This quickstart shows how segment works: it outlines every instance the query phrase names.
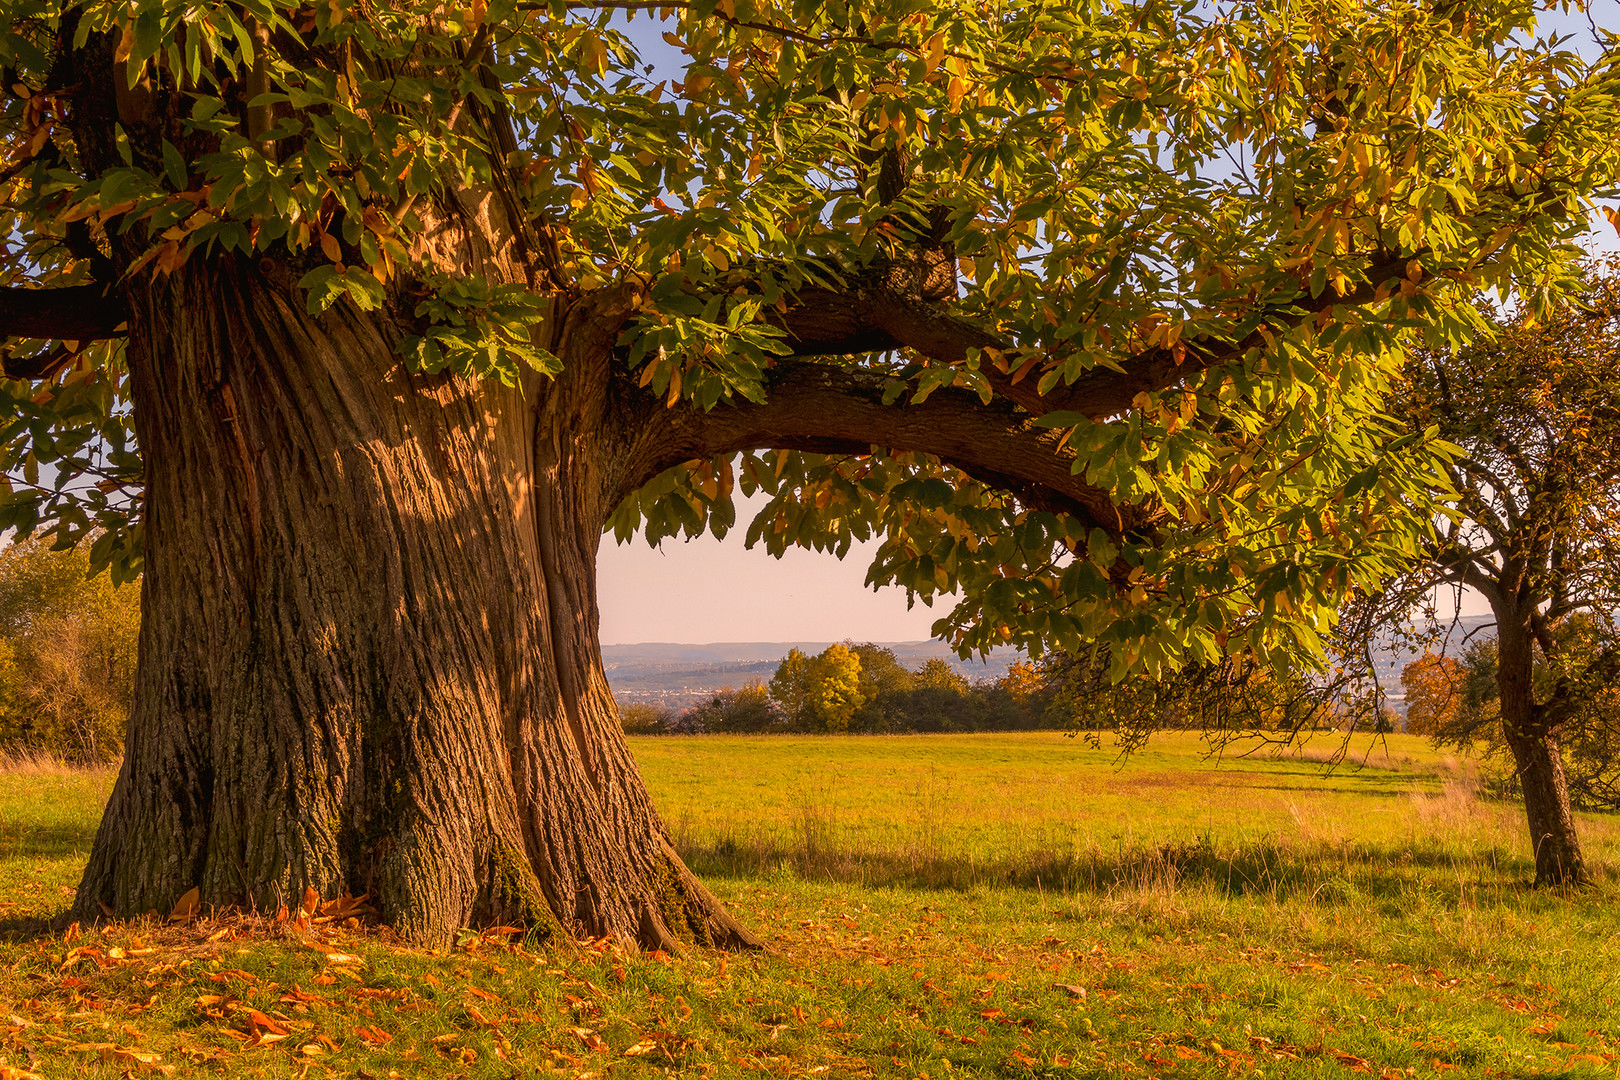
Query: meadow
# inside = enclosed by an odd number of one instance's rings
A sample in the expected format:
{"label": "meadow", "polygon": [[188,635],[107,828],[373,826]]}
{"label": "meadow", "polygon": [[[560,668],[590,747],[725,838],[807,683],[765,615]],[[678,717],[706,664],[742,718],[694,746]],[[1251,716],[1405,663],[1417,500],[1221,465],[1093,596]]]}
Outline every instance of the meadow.
{"label": "meadow", "polygon": [[1535,890],[1518,808],[1481,797],[1476,767],[1402,736],[1351,745],[1347,763],[1329,768],[1334,744],[1322,737],[1299,753],[1211,759],[1193,738],[1161,737],[1131,759],[1054,733],[860,738],[712,737],[632,740],[637,757],[687,861],[770,946],[764,954],[637,955],[604,941],[551,949],[506,933],[468,933],[448,955],[403,949],[338,903],[288,921],[227,916],[66,929],[46,923],[67,906],[112,776],[36,765],[0,771],[0,1080],[187,1074],[262,1077],[862,1077],[1613,1076],[1620,1072],[1620,819],[1583,817],[1584,840],[1598,883],[1574,892]]}

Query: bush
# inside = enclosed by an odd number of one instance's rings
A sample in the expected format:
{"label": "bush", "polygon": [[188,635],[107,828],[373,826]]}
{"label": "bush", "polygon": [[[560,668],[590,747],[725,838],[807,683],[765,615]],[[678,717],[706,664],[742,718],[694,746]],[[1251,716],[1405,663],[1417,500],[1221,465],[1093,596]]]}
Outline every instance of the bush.
{"label": "bush", "polygon": [[726,687],[682,715],[682,722],[696,732],[737,733],[761,733],[782,727],[782,717],[773,706],[767,688],[757,680],[740,688]]}
{"label": "bush", "polygon": [[677,715],[674,710],[666,706],[635,703],[623,706],[620,710],[622,728],[626,734],[656,735],[672,733]]}

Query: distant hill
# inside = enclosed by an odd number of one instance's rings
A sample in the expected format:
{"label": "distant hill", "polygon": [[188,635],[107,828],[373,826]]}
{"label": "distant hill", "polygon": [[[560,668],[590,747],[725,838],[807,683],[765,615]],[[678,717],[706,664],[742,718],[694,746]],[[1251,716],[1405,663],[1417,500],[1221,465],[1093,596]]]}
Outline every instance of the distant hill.
{"label": "distant hill", "polygon": [[[1392,638],[1386,637],[1374,646],[1373,657],[1379,679],[1386,694],[1386,706],[1401,716],[1405,716],[1405,699],[1400,680],[1401,672],[1405,665],[1416,659],[1419,653],[1399,646]],[[1449,628],[1445,638],[1435,651],[1459,657],[1469,642],[1477,638],[1493,636],[1494,617],[1486,615],[1460,617],[1453,623],[1446,624]]]}
{"label": "distant hill", "polygon": [[[809,654],[819,653],[833,642],[735,642],[700,644],[656,643],[605,645],[602,649],[606,673],[616,698],[623,704],[635,703],[658,704],[676,708],[691,706],[723,687],[770,680],[782,658],[793,648]],[[877,642],[893,651],[901,664],[914,670],[930,659],[944,659],[971,681],[1001,679],[1018,654],[1013,648],[994,650],[987,661],[959,659],[947,645],[940,641]]]}

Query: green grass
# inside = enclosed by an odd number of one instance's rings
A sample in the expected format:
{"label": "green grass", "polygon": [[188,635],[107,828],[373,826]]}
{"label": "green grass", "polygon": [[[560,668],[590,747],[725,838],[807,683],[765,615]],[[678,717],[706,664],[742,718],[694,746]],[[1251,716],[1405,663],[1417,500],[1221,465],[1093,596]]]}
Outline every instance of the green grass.
{"label": "green grass", "polygon": [[1611,818],[1582,819],[1598,886],[1570,894],[1530,890],[1522,824],[1514,808],[1478,800],[1468,767],[1396,738],[1361,771],[1294,759],[1206,762],[1192,740],[1162,739],[1128,762],[1053,734],[898,738],[723,738],[635,740],[635,752],[689,862],[772,947],[767,955],[652,958],[599,949],[536,952],[492,939],[437,956],[393,947],[380,934],[329,930],[315,942],[288,925],[236,940],[232,924],[126,925],[63,942],[24,923],[64,908],[111,780],[108,775],[0,774],[0,911],[13,931],[0,949],[0,1066],[55,1079],[175,1070],[221,1076],[701,1076],[1050,1077],[1615,1076],[1620,1058],[1620,918],[1615,908],[1620,829]]}

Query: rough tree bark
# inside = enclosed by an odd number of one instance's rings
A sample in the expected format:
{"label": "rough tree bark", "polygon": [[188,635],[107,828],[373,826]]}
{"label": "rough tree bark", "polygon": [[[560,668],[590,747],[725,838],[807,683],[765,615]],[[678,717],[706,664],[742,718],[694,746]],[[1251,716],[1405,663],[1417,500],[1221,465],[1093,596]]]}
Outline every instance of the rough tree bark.
{"label": "rough tree bark", "polygon": [[502,921],[541,926],[572,936],[614,934],[666,949],[683,940],[725,946],[756,944],[679,862],[622,739],[597,648],[594,561],[616,462],[607,399],[584,388],[617,337],[612,293],[569,318],[562,347],[582,375],[523,388],[407,374],[377,321],[344,307],[313,319],[286,278],[226,261],[197,262],[131,298],[132,393],[146,462],[146,567],[139,681],[126,758],[79,893],[76,913],[163,911],[194,884],[206,903],[273,910],[303,894],[368,893],[407,939],[442,945],[462,926]]}
{"label": "rough tree bark", "polygon": [[1532,682],[1533,664],[1533,638],[1511,608],[1498,612],[1498,694],[1504,738],[1513,756],[1523,795],[1535,863],[1537,885],[1581,884],[1589,879],[1576,829],[1559,743],[1559,730],[1551,711],[1536,701]]}

